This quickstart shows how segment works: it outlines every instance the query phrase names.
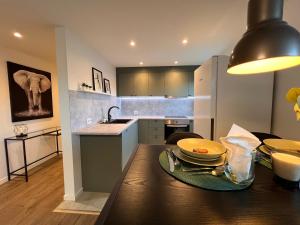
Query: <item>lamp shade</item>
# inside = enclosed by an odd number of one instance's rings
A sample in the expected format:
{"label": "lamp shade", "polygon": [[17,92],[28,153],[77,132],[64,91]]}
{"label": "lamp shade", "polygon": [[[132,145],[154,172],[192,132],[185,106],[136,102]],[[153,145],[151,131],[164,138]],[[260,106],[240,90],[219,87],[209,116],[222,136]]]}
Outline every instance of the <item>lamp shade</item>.
{"label": "lamp shade", "polygon": [[295,29],[282,20],[283,2],[282,0],[250,0],[248,4],[248,29],[236,46],[231,54],[227,72],[230,74],[237,74],[237,75],[261,73],[280,70],[295,66],[300,65],[300,33]]}

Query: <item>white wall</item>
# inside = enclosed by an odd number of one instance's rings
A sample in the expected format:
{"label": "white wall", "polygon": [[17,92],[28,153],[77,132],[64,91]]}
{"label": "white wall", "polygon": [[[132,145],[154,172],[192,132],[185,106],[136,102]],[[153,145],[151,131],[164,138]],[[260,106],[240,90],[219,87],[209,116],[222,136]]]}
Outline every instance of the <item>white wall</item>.
{"label": "white wall", "polygon": [[68,79],[69,90],[77,90],[79,83],[85,82],[92,85],[92,66],[103,72],[103,77],[109,79],[112,92],[112,95],[116,95],[116,68],[112,65],[96,51],[87,45],[77,36],[69,31],[66,32],[67,44],[68,71],[68,75],[69,81]]}
{"label": "white wall", "polygon": [[[80,141],[78,136],[72,135],[71,124],[70,103],[70,99],[69,90],[77,90],[79,82],[88,82],[90,85],[92,81],[92,67],[95,67],[103,72],[104,77],[107,77],[111,82],[112,95],[116,95],[116,79],[115,68],[110,64],[92,48],[88,46],[74,34],[62,27],[56,27],[56,43],[57,65],[59,77],[59,92],[62,133],[62,143],[64,151],[64,177],[65,193],[64,200],[74,200],[78,197],[82,190],[81,168],[80,149]],[[92,94],[88,96],[92,98]]]}
{"label": "white wall", "polygon": [[284,138],[300,140],[300,121],[296,121],[296,116],[293,110],[294,105],[286,101],[285,96],[289,89],[293,87],[300,87],[300,66],[285,70],[277,72],[276,71],[275,80],[273,108],[272,133],[281,137]]}
{"label": "white wall", "polygon": [[[20,122],[19,123],[24,123],[28,125],[29,131],[33,131],[50,127],[58,126],[59,124],[58,88],[57,83],[56,68],[55,63],[49,62],[39,58],[32,56],[10,49],[5,48],[0,46],[0,100],[1,104],[0,111],[0,122],[1,126],[0,133],[0,184],[7,181],[7,174],[3,139],[6,137],[14,136],[13,129],[13,125],[18,123],[11,123],[11,117],[9,91],[7,70],[6,61],[10,61],[31,67],[47,71],[52,74],[52,91],[54,115],[53,118],[42,119]],[[28,162],[34,161],[34,160],[55,150],[55,141],[53,137],[44,137],[31,140],[27,142],[27,156]],[[10,162],[11,170],[13,170],[23,166],[23,158],[21,144],[13,142],[9,146]]]}

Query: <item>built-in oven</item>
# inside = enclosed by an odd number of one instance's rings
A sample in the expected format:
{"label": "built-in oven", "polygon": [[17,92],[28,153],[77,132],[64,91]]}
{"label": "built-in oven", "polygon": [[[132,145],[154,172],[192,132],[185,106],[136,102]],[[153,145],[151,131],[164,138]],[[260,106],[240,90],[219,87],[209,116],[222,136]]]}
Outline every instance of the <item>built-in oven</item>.
{"label": "built-in oven", "polygon": [[189,124],[189,120],[184,117],[167,117],[167,119],[165,119],[165,140],[167,140],[167,139],[171,134],[179,132],[189,132],[190,128]]}

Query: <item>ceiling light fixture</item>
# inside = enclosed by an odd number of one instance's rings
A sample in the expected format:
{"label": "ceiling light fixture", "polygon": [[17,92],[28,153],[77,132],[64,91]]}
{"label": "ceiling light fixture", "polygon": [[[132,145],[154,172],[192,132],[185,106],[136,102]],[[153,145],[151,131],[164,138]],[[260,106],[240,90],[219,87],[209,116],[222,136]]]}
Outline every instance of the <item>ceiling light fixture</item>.
{"label": "ceiling light fixture", "polygon": [[295,66],[300,65],[300,35],[298,31],[282,20],[283,12],[283,0],[249,0],[248,5],[248,13],[247,30],[240,41],[237,44],[231,54],[227,72],[230,74],[235,74],[239,75],[261,73],[280,70]]}
{"label": "ceiling light fixture", "polygon": [[174,61],[174,65],[175,63],[177,66],[178,62],[179,61]]}
{"label": "ceiling light fixture", "polygon": [[183,45],[186,45],[188,43],[188,39],[183,39],[182,42]]}
{"label": "ceiling light fixture", "polygon": [[130,41],[130,46],[134,47],[136,45],[135,41],[131,40],[133,41]]}
{"label": "ceiling light fixture", "polygon": [[142,61],[138,64],[143,65],[144,63]]}
{"label": "ceiling light fixture", "polygon": [[24,36],[22,34],[18,32],[14,32],[13,35],[18,38],[22,38]]}

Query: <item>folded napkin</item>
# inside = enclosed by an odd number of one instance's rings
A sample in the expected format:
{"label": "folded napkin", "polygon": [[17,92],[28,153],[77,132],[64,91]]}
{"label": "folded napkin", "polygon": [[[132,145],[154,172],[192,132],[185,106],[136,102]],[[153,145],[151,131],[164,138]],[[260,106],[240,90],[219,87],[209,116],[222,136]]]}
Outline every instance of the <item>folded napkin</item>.
{"label": "folded napkin", "polygon": [[226,138],[221,136],[220,140],[227,150],[227,163],[231,174],[234,174],[235,178],[235,181],[239,183],[245,180],[249,179],[252,160],[252,156],[253,150],[257,148],[261,143],[257,137],[256,137],[248,131],[242,128],[235,124],[234,123]]}

